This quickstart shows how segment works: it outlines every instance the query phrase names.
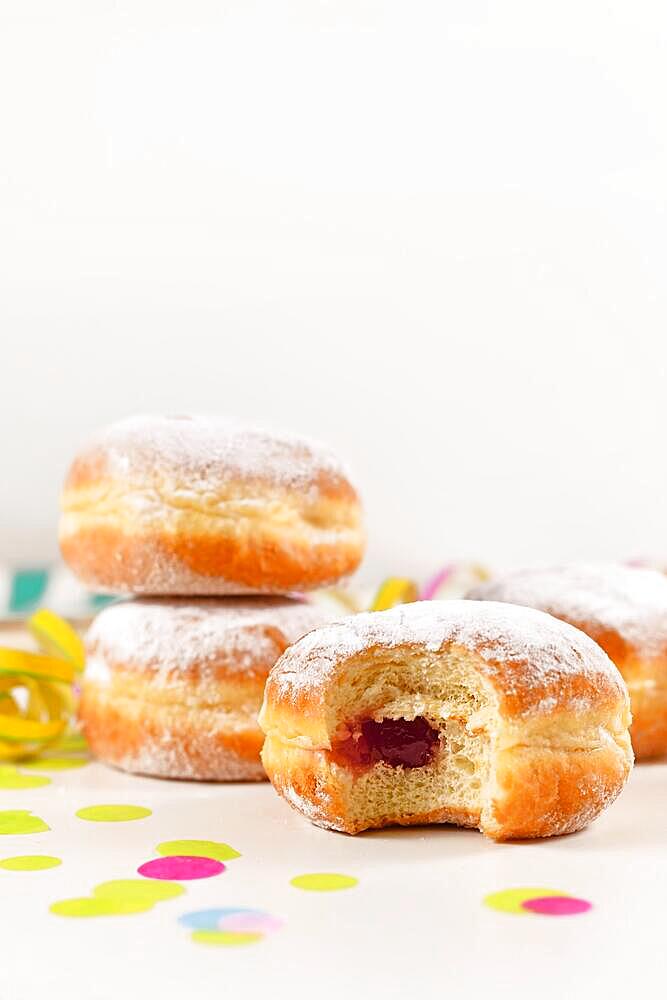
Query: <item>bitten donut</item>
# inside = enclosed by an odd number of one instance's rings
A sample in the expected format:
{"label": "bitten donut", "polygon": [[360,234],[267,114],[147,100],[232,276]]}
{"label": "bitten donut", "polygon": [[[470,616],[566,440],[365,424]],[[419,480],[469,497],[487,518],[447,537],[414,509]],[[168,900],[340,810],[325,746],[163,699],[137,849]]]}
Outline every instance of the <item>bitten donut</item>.
{"label": "bitten donut", "polygon": [[275,788],[291,805],[316,824],[349,833],[396,824],[450,823],[477,828],[495,840],[544,837],[576,831],[590,823],[620,792],[632,767],[627,690],[619,673],[603,651],[583,633],[541,612],[502,604],[455,600],[416,603],[381,612],[360,614],[311,632],[285,652],[269,676],[259,722],[267,735],[261,759]]}
{"label": "bitten donut", "polygon": [[647,758],[667,753],[667,577],[655,570],[613,565],[577,565],[516,571],[476,587],[468,595],[471,599],[501,601],[537,608],[579,628],[597,642],[615,663],[626,681],[630,693],[632,715],[631,736],[636,759]]}
{"label": "bitten donut", "polygon": [[165,777],[222,781],[263,779],[265,775],[259,757],[263,739],[257,720],[267,673],[289,644],[328,618],[321,609],[294,600],[270,598],[190,599],[136,599],[110,606],[97,615],[87,635],[87,656],[79,713],[84,733],[95,756],[125,771]]}
{"label": "bitten donut", "polygon": [[158,595],[208,595],[295,592],[332,583],[356,570],[364,549],[360,501],[342,466],[327,450],[300,438],[260,430],[217,417],[138,416],[112,425],[97,435],[76,457],[68,473],[63,491],[60,543],[63,556],[79,578],[91,588],[107,592]]}

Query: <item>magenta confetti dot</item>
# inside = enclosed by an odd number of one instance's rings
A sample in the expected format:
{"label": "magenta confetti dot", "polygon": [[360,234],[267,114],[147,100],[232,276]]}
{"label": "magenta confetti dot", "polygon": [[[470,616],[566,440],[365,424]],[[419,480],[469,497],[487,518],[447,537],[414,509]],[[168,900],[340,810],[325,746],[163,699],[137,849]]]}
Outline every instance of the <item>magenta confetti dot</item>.
{"label": "magenta confetti dot", "polygon": [[175,855],[157,858],[142,864],[137,870],[140,875],[149,878],[167,880],[191,880],[211,877],[224,872],[226,867],[223,863],[212,858],[182,855]]}
{"label": "magenta confetti dot", "polygon": [[538,897],[526,900],[521,904],[522,908],[538,914],[553,916],[575,915],[586,912],[592,908],[592,904],[584,899],[566,896],[554,896],[552,897]]}

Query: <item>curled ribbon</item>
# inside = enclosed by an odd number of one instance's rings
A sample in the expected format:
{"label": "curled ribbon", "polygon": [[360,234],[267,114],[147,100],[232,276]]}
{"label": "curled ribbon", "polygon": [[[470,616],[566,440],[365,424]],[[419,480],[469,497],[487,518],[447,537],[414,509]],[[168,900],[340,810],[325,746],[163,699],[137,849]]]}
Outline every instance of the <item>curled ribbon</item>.
{"label": "curled ribbon", "polygon": [[406,578],[390,577],[382,583],[369,610],[376,611],[386,610],[401,604],[412,603],[418,599],[418,588],[412,580]]}
{"label": "curled ribbon", "polygon": [[70,625],[48,610],[40,610],[28,620],[27,626],[42,651],[38,653],[0,646],[0,760],[19,759],[36,753],[63,735],[73,715],[75,706],[73,686],[75,675],[84,668],[84,650],[82,640]]}

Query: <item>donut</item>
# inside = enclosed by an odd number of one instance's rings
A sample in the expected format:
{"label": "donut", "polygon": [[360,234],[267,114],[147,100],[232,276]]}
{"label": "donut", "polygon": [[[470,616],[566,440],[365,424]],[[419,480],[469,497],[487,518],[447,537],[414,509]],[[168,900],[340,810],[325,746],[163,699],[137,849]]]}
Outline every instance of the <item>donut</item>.
{"label": "donut", "polygon": [[126,771],[163,777],[223,781],[265,779],[259,756],[263,738],[257,722],[265,681],[271,667],[291,642],[332,616],[309,604],[278,597],[237,598],[199,599],[138,598],[108,606],[95,618],[86,638],[87,657],[79,709],[80,723],[92,751],[100,760]]}
{"label": "donut", "polygon": [[317,825],[352,834],[384,826],[444,823],[476,828],[494,840],[544,837],[573,832],[586,826],[619,794],[632,768],[627,691],[619,672],[603,651],[583,633],[539,611],[496,603],[455,600],[414,603],[380,612],[363,613],[313,631],[285,651],[269,675],[259,723],[267,735],[261,757],[272,784],[288,803]]}
{"label": "donut", "polygon": [[360,500],[340,463],[324,448],[297,437],[265,431],[219,417],[138,416],[119,422],[98,433],[76,457],[65,480],[59,537],[63,558],[89,588],[109,593],[177,596],[299,592],[332,583],[356,570],[364,550]]}
{"label": "donut", "polygon": [[475,587],[467,594],[470,599],[508,602],[542,610],[582,630],[602,647],[619,669],[629,689],[633,721],[630,730],[634,752],[637,760],[667,754],[667,578],[658,571],[614,564],[584,564],[519,570]]}

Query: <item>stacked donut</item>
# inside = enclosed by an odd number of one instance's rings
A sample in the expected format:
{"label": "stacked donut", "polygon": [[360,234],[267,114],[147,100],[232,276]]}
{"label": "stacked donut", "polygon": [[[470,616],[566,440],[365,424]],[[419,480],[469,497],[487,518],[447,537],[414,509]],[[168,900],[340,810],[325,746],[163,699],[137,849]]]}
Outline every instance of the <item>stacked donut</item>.
{"label": "stacked donut", "polygon": [[287,647],[306,632],[325,623],[325,611],[294,595],[336,582],[356,570],[364,550],[360,500],[340,463],[323,448],[301,438],[271,433],[220,418],[141,416],[122,421],[99,433],[74,459],[63,490],[60,541],[63,557],[90,589],[132,597],[102,610],[89,629],[80,711],[82,726],[93,752],[104,761],[128,771],[166,777],[211,780],[260,780],[265,776],[259,756],[263,738],[257,719],[268,672]]}

